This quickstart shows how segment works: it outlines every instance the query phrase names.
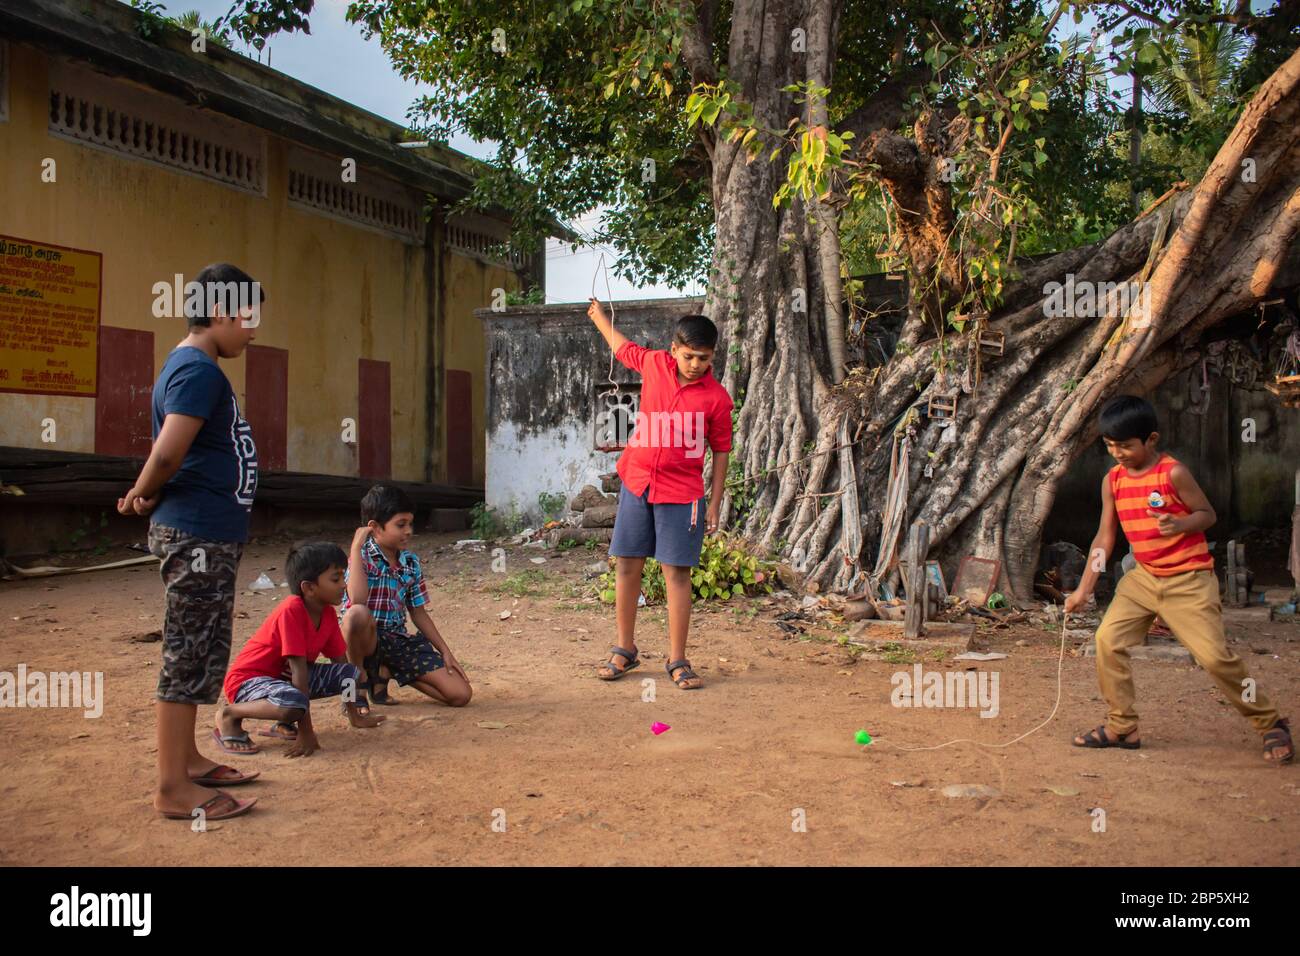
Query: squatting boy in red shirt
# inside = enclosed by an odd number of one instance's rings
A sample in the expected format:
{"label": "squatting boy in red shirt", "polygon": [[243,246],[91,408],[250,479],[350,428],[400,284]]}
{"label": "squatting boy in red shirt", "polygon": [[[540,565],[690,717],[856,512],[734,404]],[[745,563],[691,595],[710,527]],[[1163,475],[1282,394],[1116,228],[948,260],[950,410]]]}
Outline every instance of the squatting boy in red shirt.
{"label": "squatting boy in red shirt", "polygon": [[[692,601],[691,568],[698,565],[705,532],[716,532],[732,440],[732,399],[710,371],[719,332],[705,315],[687,315],[678,320],[670,350],[651,350],[631,341],[614,328],[602,305],[593,298],[587,313],[621,363],[642,375],[643,381],[635,429],[617,465],[622,483],[610,552],[616,559],[616,610],[618,641],[597,671],[600,679],[615,680],[639,664],[634,629],[645,559],[652,555],[662,566],[666,585],[670,650],[667,672],[680,689],[697,689],[702,683],[685,656]],[[702,476],[705,446],[713,452],[711,486],[706,509]]]}

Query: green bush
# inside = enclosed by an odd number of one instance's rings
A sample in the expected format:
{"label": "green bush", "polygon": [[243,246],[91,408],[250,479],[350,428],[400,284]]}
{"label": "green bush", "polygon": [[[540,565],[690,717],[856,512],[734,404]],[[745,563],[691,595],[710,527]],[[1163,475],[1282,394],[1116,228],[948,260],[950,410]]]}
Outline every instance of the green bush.
{"label": "green bush", "polygon": [[[727,600],[743,594],[772,593],[773,587],[774,565],[747,552],[742,544],[728,540],[723,536],[705,538],[699,565],[692,569],[692,600]],[[642,591],[648,605],[663,602],[666,597],[666,585],[661,567],[655,559],[647,557],[642,578]],[[599,577],[597,588],[601,601],[614,604],[616,574],[612,558],[610,569]]]}
{"label": "green bush", "polygon": [[504,524],[494,507],[486,506],[486,502],[479,502],[470,509],[470,524],[476,538],[488,540],[501,536],[504,531]]}
{"label": "green bush", "polygon": [[538,503],[543,522],[557,520],[567,512],[567,499],[563,494],[557,493],[543,492],[538,495]]}
{"label": "green bush", "polygon": [[527,523],[526,517],[519,509],[514,499],[512,498],[510,504],[509,510],[503,520],[503,522],[506,532],[513,535],[518,534],[523,531]]}

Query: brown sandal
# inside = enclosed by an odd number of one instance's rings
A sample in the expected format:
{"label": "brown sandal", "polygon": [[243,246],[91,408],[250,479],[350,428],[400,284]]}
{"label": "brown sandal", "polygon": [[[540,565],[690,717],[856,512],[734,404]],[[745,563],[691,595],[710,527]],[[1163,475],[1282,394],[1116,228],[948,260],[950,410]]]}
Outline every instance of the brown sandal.
{"label": "brown sandal", "polygon": [[[1294,757],[1295,750],[1290,731],[1288,719],[1279,719],[1274,726],[1263,734],[1263,743],[1265,760],[1281,765],[1290,763]],[[1285,757],[1272,757],[1273,752],[1285,748],[1290,749]]]}
{"label": "brown sandal", "polygon": [[190,776],[191,782],[205,787],[218,788],[224,786],[234,786],[248,783],[260,776],[260,771],[255,771],[251,773],[243,773],[232,767],[222,764],[199,776]]}
{"label": "brown sandal", "polygon": [[1130,742],[1126,739],[1134,732],[1132,731],[1127,734],[1116,734],[1113,740],[1106,736],[1106,728],[1104,724],[1084,734],[1078,735],[1083,742],[1072,741],[1074,746],[1079,747],[1101,749],[1115,747],[1123,749],[1140,749],[1141,741]]}
{"label": "brown sandal", "polygon": [[[256,798],[244,801],[239,800],[222,791],[217,791],[213,797],[189,813],[170,811],[159,811],[162,816],[169,819],[180,819],[189,820],[195,818],[195,811],[202,811],[202,817],[205,822],[214,822],[239,816],[251,810],[257,802]],[[217,810],[217,806],[225,806],[230,809]]]}

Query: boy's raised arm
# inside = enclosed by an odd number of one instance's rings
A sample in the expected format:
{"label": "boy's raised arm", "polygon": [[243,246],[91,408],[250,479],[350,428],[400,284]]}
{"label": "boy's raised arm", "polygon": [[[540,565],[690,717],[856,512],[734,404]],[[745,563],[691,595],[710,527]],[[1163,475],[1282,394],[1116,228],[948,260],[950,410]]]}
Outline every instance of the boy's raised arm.
{"label": "boy's raised arm", "polygon": [[1118,519],[1108,474],[1102,481],[1102,509],[1098,532],[1093,540],[1088,553],[1084,572],[1079,585],[1066,599],[1065,612],[1070,613],[1078,610],[1092,593],[1098,578],[1115,546]]}
{"label": "boy's raised arm", "polygon": [[614,327],[604,307],[594,298],[590,298],[590,303],[587,314],[612,350],[616,353],[629,339]]}

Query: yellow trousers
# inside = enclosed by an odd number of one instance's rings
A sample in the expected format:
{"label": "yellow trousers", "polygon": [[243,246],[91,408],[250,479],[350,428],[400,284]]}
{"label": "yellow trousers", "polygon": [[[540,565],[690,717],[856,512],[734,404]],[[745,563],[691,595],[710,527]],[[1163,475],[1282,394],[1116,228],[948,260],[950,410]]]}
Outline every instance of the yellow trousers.
{"label": "yellow trousers", "polygon": [[1279,713],[1249,677],[1242,660],[1227,647],[1223,628],[1218,584],[1215,574],[1210,570],[1191,571],[1164,577],[1153,575],[1141,563],[1122,577],[1096,635],[1097,672],[1101,691],[1109,705],[1107,728],[1114,734],[1126,734],[1138,727],[1129,647],[1142,644],[1151,624],[1157,615],[1167,624],[1176,639],[1187,648],[1201,668],[1211,676],[1225,698],[1262,734],[1279,720]]}

